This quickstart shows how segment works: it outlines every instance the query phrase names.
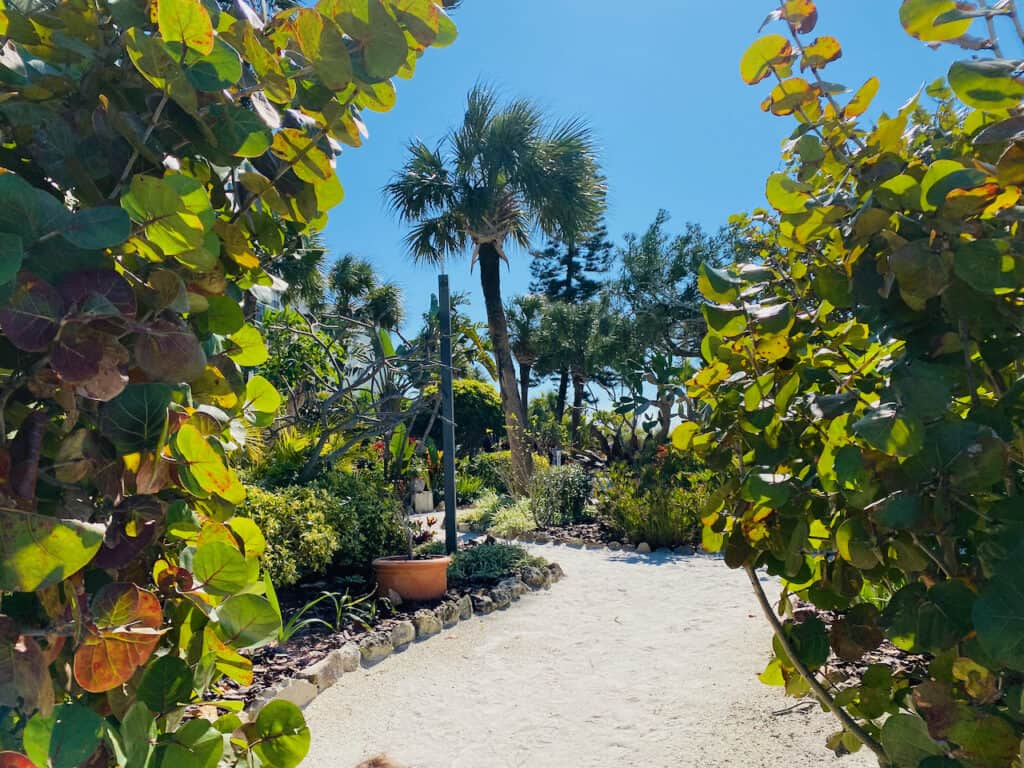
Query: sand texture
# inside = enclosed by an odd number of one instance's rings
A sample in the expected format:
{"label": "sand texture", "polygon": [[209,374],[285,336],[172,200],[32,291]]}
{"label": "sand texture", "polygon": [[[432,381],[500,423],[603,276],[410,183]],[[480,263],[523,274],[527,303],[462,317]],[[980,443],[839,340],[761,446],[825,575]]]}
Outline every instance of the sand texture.
{"label": "sand texture", "polygon": [[795,702],[755,679],[767,662],[770,633],[744,575],[709,557],[646,556],[542,546],[531,549],[563,566],[568,576],[547,592],[529,594],[508,610],[468,620],[367,670],[346,675],[305,710],[312,730],[312,748],[304,765],[314,768],[350,768],[372,753],[384,752],[416,768],[686,768],[796,768],[826,766],[861,768],[878,765],[867,750],[837,760],[824,746],[825,735],[838,729],[832,717],[819,710],[772,716]]}

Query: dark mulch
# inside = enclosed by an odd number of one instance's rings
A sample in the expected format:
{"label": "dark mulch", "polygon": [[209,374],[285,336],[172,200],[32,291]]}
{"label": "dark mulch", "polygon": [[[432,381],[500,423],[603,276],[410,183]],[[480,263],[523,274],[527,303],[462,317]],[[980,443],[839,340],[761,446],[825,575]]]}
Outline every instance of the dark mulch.
{"label": "dark mulch", "polygon": [[539,528],[533,533],[540,533],[554,538],[567,539],[579,539],[586,543],[594,543],[607,544],[614,541],[622,542],[626,541],[625,537],[620,533],[603,521],[593,520],[594,521],[583,522],[559,526],[548,526]]}

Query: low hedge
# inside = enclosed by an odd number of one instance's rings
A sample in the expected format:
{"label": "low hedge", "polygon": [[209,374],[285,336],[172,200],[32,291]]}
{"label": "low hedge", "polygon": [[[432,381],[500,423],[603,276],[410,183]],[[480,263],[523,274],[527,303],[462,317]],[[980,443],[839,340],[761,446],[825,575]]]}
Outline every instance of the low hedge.
{"label": "low hedge", "polygon": [[[483,480],[485,486],[492,489],[498,493],[506,495],[510,493],[509,485],[512,475],[511,454],[509,450],[480,454],[473,458],[471,465],[471,474]],[[540,471],[549,467],[549,460],[543,455],[533,454],[534,472]]]}

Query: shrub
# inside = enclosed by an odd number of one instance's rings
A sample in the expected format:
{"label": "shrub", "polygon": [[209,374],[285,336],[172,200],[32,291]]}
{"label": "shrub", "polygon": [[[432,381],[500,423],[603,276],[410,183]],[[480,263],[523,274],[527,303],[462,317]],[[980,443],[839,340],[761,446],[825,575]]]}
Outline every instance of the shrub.
{"label": "shrub", "polygon": [[[505,422],[499,393],[495,387],[487,382],[473,379],[455,379],[453,383],[453,400],[456,422],[456,437],[458,454],[472,456],[494,445],[497,439],[505,434]],[[442,422],[439,418],[434,421],[430,435],[437,446],[442,444]],[[412,431],[421,435],[429,417],[419,416]],[[428,385],[422,394],[427,397],[438,397],[437,385]]]}
{"label": "shrub", "polygon": [[528,499],[513,500],[506,498],[506,503],[494,505],[488,517],[487,530],[492,535],[503,538],[510,538],[537,527],[537,522],[530,509],[530,503]]}
{"label": "shrub", "polygon": [[544,567],[548,564],[544,559],[531,555],[522,547],[504,544],[484,544],[460,550],[455,554],[448,571],[449,580],[456,583],[494,581],[514,575],[520,568],[530,565]]}
{"label": "shrub", "polygon": [[276,586],[285,586],[294,584],[303,579],[324,573],[344,540],[341,534],[330,521],[339,501],[321,488],[297,486],[268,490],[254,486],[247,486],[246,502],[237,512],[251,519],[260,527],[268,543],[262,561]]}
{"label": "shrub", "polygon": [[458,505],[467,504],[471,504],[479,500],[485,492],[487,488],[482,478],[463,473],[456,476],[456,496]]}
{"label": "shrub", "polygon": [[406,545],[402,525],[402,506],[387,482],[376,472],[367,470],[347,472],[334,470],[325,473],[317,480],[317,484],[330,492],[337,500],[334,510],[328,514],[328,524],[343,536],[333,564],[337,567],[364,570],[370,567],[374,558],[406,552]]}
{"label": "shrub", "polygon": [[[473,460],[471,465],[473,474],[483,480],[486,486],[493,489],[500,494],[509,494],[512,480],[511,452],[506,450],[477,455]],[[549,466],[549,461],[545,456],[534,454],[534,471],[543,470]]]}
{"label": "shrub", "polygon": [[591,478],[583,468],[575,464],[546,468],[535,473],[530,490],[530,509],[538,525],[543,526],[572,524],[583,520],[591,489]]}
{"label": "shrub", "polygon": [[699,541],[701,525],[700,514],[710,495],[710,482],[713,476],[707,470],[662,474],[663,464],[657,462],[643,467],[636,467],[626,463],[618,463],[612,466],[597,487],[598,511],[606,522],[634,543],[646,542],[654,548],[684,544],[693,544]]}

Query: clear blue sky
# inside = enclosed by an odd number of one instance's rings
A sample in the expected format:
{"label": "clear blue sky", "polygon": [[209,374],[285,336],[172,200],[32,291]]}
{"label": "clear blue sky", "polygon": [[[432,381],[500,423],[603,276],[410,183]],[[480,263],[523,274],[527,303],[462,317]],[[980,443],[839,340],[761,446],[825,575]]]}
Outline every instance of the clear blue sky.
{"label": "clear blue sky", "polygon": [[[780,141],[794,128],[794,121],[762,114],[758,105],[767,94],[766,83],[750,88],[738,78],[738,61],[773,5],[772,0],[514,0],[468,0],[453,15],[461,34],[453,47],[427,51],[411,81],[398,81],[398,104],[390,113],[366,115],[371,138],[360,149],[346,149],[337,166],[347,197],[331,215],[325,238],[335,257],[350,251],[371,260],[383,276],[403,286],[410,319],[418,318],[436,287],[435,268],[414,265],[403,250],[403,229],[385,208],[380,189],[404,160],[406,142],[417,137],[433,144],[461,118],[466,93],[478,79],[498,86],[505,95],[532,97],[554,117],[581,116],[590,122],[598,140],[609,188],[607,226],[616,243],[627,232],[643,230],[662,206],[670,211],[677,226],[691,219],[712,230],[725,223],[730,214],[763,204],[763,179],[779,166]],[[826,69],[828,79],[855,89],[872,73],[882,78],[875,106],[892,112],[923,84],[945,74],[953,55],[931,50],[904,34],[897,17],[898,0],[818,0],[820,21],[814,33],[838,36],[844,48],[843,58]],[[448,265],[454,290],[470,290],[475,318],[484,319],[477,272],[470,276],[467,258]],[[529,255],[511,253],[511,270],[502,274],[505,298],[527,290]]]}

